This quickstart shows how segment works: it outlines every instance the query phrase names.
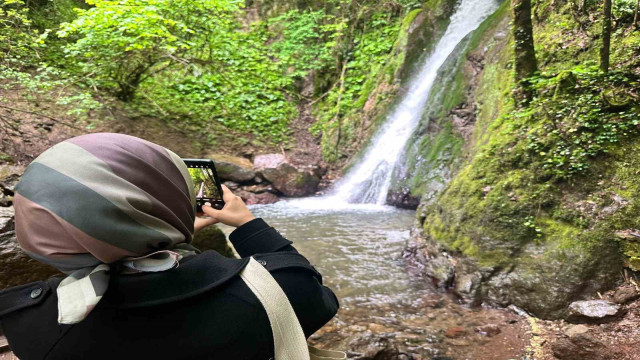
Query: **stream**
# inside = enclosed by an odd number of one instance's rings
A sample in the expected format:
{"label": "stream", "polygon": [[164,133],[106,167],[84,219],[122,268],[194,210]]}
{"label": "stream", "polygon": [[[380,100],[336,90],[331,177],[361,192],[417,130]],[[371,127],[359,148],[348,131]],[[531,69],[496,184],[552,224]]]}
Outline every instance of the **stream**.
{"label": "stream", "polygon": [[[434,359],[445,360],[478,359],[488,360],[527,359],[522,354],[527,344],[526,321],[509,312],[484,308],[472,308],[458,304],[456,298],[435,288],[428,279],[410,275],[406,269],[402,254],[410,238],[410,230],[415,220],[415,212],[382,205],[334,203],[325,198],[307,198],[281,201],[275,204],[250,206],[253,213],[280,231],[304,255],[316,266],[323,276],[324,284],[332,289],[338,297],[341,305],[337,316],[311,338],[312,342],[321,347],[348,351],[351,359]],[[481,331],[485,326],[492,326],[501,334],[486,334]],[[234,230],[230,227],[218,225],[227,233]]]}
{"label": "stream", "polygon": [[349,351],[350,359],[484,359],[527,359],[525,349],[528,342],[526,321],[507,311],[484,308],[472,308],[460,305],[454,295],[441,292],[427,279],[408,273],[402,255],[411,237],[410,230],[415,222],[415,211],[402,210],[384,205],[392,180],[393,170],[401,160],[407,143],[417,126],[440,68],[453,53],[456,46],[500,5],[496,0],[461,0],[446,30],[431,53],[427,55],[407,86],[408,90],[373,137],[360,160],[322,197],[284,200],[271,205],[255,205],[251,207],[255,215],[264,219],[294,243],[295,247],[313,263],[323,275],[325,284],[335,292],[341,303],[340,311],[335,318],[312,337],[311,341],[323,347]]}

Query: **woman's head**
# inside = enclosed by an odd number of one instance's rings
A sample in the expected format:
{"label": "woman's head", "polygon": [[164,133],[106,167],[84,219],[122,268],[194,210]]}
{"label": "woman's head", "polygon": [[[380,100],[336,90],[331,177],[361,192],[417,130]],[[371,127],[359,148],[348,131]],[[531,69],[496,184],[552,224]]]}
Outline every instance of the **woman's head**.
{"label": "woman's head", "polygon": [[54,266],[67,273],[132,256],[142,256],[155,251],[171,249],[177,244],[191,242],[195,215],[193,186],[185,165],[177,155],[161,146],[132,136],[110,133],[97,133],[72,138],[58,144],[44,152],[29,165],[16,189],[14,204],[16,212],[16,234],[21,247],[34,258]]}

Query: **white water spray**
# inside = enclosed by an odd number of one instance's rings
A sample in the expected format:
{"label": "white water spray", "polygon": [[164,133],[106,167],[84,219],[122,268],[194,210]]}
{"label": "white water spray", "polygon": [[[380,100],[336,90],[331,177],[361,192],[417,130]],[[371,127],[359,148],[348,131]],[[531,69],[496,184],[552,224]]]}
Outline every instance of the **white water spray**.
{"label": "white water spray", "polygon": [[366,151],[360,163],[355,166],[338,184],[325,200],[335,203],[365,203],[383,205],[386,201],[387,194],[389,190],[393,170],[403,151],[407,142],[417,126],[433,84],[441,67],[460,41],[468,34],[479,26],[485,18],[495,11],[499,5],[496,0],[462,0],[455,12],[451,17],[449,26],[431,54],[423,63],[418,74],[414,76],[410,83],[409,89],[405,96],[388,117],[385,124],[377,132]]}

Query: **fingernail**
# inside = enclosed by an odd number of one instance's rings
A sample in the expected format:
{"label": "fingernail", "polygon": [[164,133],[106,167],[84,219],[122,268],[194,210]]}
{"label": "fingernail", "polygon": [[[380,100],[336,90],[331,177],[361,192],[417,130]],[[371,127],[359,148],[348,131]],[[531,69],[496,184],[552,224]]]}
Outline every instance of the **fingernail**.
{"label": "fingernail", "polygon": [[205,206],[206,205],[211,207],[211,203],[209,202],[205,202]]}

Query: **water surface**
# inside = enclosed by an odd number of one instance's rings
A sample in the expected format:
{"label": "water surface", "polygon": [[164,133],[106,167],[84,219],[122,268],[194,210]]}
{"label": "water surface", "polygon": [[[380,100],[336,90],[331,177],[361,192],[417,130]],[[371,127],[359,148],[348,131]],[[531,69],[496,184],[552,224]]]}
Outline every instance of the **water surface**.
{"label": "water surface", "polygon": [[359,305],[392,302],[398,299],[411,297],[418,286],[415,282],[410,281],[402,264],[401,253],[409,237],[409,232],[415,217],[415,211],[399,209],[387,206],[331,204],[314,199],[282,201],[274,204],[250,206],[252,211],[256,217],[261,217],[294,243],[295,247],[313,263],[323,275],[324,283],[332,289],[340,299],[343,306]]}

